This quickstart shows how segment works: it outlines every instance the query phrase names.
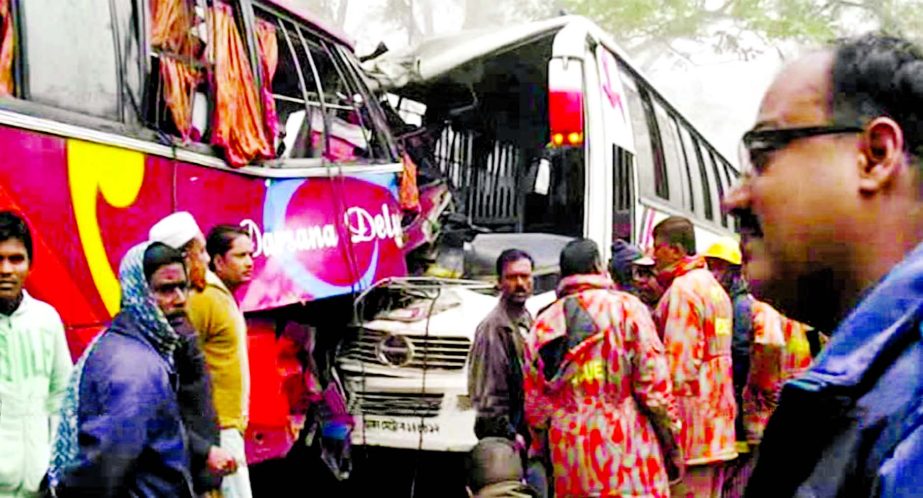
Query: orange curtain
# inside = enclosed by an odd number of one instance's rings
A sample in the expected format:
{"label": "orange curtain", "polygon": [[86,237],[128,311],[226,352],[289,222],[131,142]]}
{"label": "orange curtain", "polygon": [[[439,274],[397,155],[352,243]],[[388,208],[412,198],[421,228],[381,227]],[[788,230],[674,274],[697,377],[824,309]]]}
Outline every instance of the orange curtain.
{"label": "orange curtain", "polygon": [[405,211],[416,212],[420,212],[420,202],[419,191],[417,181],[417,166],[406,152],[402,152],[401,157],[403,168],[399,189],[399,201],[401,209]]}
{"label": "orange curtain", "polygon": [[200,79],[201,73],[187,64],[169,57],[162,57],[160,63],[160,71],[163,84],[163,89],[165,101],[182,139],[187,142],[190,138],[198,139],[201,137],[192,137],[192,119],[193,93]]}
{"label": "orange curtain", "polygon": [[214,65],[213,83],[215,90],[216,105],[213,123],[212,143],[224,149],[226,161],[233,167],[243,166],[258,158],[270,158],[274,156],[271,144],[261,123],[262,115],[260,102],[246,50],[235,22],[232,7],[217,1],[210,11],[209,24],[211,61]]}
{"label": "orange curtain", "polygon": [[0,95],[12,95],[14,90],[13,71],[14,37],[13,38],[14,30],[11,7],[11,0],[0,0]]}
{"label": "orange curtain", "polygon": [[262,20],[257,20],[256,33],[259,45],[262,76],[261,93],[265,126],[271,140],[279,135],[279,123],[272,91],[272,81],[278,65],[278,40],[276,34],[276,27],[269,22]]}
{"label": "orange curtain", "polygon": [[[195,26],[195,15],[191,4],[186,0],[151,0],[150,6],[152,14],[151,34],[152,46],[164,53],[173,54],[186,59],[196,59],[200,41],[193,33]],[[165,101],[175,124],[183,140],[190,140],[192,128],[192,115],[193,93],[201,78],[200,71],[188,63],[165,54],[160,56],[160,71]]]}

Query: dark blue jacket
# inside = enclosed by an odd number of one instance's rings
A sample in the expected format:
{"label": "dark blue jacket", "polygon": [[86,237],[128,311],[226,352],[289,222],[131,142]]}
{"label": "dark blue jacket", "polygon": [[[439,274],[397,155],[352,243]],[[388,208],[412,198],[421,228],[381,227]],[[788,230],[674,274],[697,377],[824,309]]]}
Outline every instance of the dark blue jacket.
{"label": "dark blue jacket", "polygon": [[186,320],[174,328],[181,338],[174,353],[174,362],[178,380],[177,400],[187,437],[187,447],[191,463],[191,472],[194,491],[198,494],[203,494],[209,491],[220,489],[222,479],[209,471],[206,464],[209,453],[212,447],[220,446],[220,432],[211,389],[211,380],[207,370],[204,354],[198,344],[198,336]]}
{"label": "dark blue jacket", "polygon": [[79,451],[76,462],[62,476],[58,491],[59,497],[193,497],[185,435],[176,396],[176,377],[170,363],[142,337],[133,324],[133,317],[119,313],[87,358],[79,385],[78,430]]}
{"label": "dark blue jacket", "polygon": [[755,470],[747,489],[746,497],[896,497],[919,496],[923,493],[923,345],[920,340],[923,321],[923,248],[922,244],[879,283],[839,326],[814,366],[804,376],[785,384],[781,396],[780,405],[767,426]]}
{"label": "dark blue jacket", "polygon": [[733,305],[733,331],[731,348],[734,392],[738,409],[735,424],[736,440],[741,441],[746,441],[746,435],[743,422],[743,392],[748,380],[750,365],[751,345],[753,341],[753,329],[752,310],[754,299],[750,293],[745,282],[741,277],[727,290]]}

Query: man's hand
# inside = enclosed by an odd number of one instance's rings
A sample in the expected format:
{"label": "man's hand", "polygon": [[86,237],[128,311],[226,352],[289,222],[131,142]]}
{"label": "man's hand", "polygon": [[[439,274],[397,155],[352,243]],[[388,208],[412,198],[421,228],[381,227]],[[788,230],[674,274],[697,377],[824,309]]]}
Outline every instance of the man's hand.
{"label": "man's hand", "polygon": [[219,476],[223,476],[235,473],[237,470],[237,462],[230,453],[223,449],[216,446],[212,446],[209,451],[206,463],[208,470],[215,475]]}

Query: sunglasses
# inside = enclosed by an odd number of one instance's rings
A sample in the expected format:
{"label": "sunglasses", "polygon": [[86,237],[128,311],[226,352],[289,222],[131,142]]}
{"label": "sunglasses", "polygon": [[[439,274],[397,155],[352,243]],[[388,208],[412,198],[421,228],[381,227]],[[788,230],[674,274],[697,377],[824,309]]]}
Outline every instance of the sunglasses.
{"label": "sunglasses", "polygon": [[827,135],[855,133],[862,133],[865,128],[858,126],[836,125],[825,125],[791,128],[751,130],[743,135],[741,143],[741,155],[740,159],[744,170],[758,174],[762,173],[767,167],[772,154],[787,147],[791,142],[805,138]]}

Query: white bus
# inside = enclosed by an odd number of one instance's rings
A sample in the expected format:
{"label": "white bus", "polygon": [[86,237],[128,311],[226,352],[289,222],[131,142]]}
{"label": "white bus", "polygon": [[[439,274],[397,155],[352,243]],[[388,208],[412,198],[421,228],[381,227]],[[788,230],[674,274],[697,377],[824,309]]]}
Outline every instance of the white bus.
{"label": "white bus", "polygon": [[569,16],[499,29],[473,31],[430,40],[401,53],[385,53],[364,65],[399,113],[413,123],[402,136],[429,137],[417,142],[432,143],[423,161],[453,194],[456,214],[478,229],[460,244],[465,278],[486,285],[427,280],[389,284],[401,296],[355,329],[343,344],[336,359],[350,392],[351,410],[358,422],[352,438],[355,444],[439,451],[467,451],[476,443],[473,412],[467,390],[467,359],[475,328],[497,302],[489,283],[495,278],[494,261],[503,249],[515,247],[529,251],[536,258],[537,291],[529,306],[533,313],[553,300],[559,250],[574,237],[587,237],[597,242],[608,260],[612,241],[622,238],[646,248],[651,245],[654,224],[673,214],[693,219],[700,251],[720,236],[734,234],[733,220],[721,212],[720,201],[739,173],[631,64],[623,52],[602,29],[585,18]]}

